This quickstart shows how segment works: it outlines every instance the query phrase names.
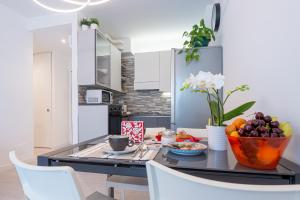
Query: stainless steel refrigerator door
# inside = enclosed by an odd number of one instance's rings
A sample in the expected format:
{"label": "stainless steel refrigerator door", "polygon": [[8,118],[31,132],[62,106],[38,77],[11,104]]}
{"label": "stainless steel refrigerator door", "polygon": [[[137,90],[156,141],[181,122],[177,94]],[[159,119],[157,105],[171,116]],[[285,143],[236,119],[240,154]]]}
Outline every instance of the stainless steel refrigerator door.
{"label": "stainless steel refrigerator door", "polygon": [[189,64],[186,64],[185,57],[185,53],[178,55],[178,49],[174,49],[172,52],[172,58],[173,62],[172,71],[172,91],[171,122],[171,126],[174,131],[178,128],[205,128],[207,124],[208,118],[210,117],[210,113],[208,105],[205,94],[193,93],[187,90],[183,91],[179,91],[182,87],[184,81],[189,77],[191,73],[196,74],[200,71],[209,71],[212,73],[223,73],[222,47],[208,47],[200,49],[200,60],[197,62],[194,61]]}

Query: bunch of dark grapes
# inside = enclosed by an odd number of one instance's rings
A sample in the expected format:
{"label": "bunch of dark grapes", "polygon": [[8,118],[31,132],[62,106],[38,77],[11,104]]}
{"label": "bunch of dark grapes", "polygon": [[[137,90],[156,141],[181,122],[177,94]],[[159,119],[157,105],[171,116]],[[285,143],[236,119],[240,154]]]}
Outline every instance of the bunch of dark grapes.
{"label": "bunch of dark grapes", "polygon": [[239,135],[242,137],[272,137],[270,138],[279,137],[285,137],[284,133],[283,135],[283,130],[279,128],[279,122],[275,120],[273,121],[271,117],[269,116],[265,116],[262,112],[258,112],[256,113],[255,114],[255,118],[251,120],[248,120],[245,125],[241,128],[239,130]]}

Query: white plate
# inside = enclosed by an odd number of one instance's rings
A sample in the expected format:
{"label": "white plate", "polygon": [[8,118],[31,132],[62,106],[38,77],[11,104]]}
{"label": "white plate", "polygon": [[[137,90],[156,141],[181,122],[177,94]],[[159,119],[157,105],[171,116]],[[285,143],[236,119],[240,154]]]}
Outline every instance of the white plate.
{"label": "white plate", "polygon": [[116,151],[112,150],[112,149],[109,145],[103,148],[103,152],[108,153],[106,154],[119,155],[126,154],[134,152],[138,147],[139,146],[135,145],[131,147],[129,147],[127,146],[124,151]]}

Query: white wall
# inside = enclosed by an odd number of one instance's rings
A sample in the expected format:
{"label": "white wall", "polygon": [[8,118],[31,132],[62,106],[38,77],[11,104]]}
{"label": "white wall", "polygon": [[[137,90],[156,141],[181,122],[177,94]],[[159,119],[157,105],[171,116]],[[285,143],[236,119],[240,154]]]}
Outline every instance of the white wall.
{"label": "white wall", "polygon": [[229,0],[223,6],[224,14],[223,12],[222,28],[219,42],[224,46],[224,73],[226,77],[226,89],[232,88],[239,84],[249,84],[251,88],[250,92],[243,95],[239,95],[232,99],[228,108],[230,108],[247,100],[256,100],[257,102],[252,112],[257,111],[261,111],[271,115],[278,116],[281,121],[290,121],[294,128],[294,136],[285,154],[286,157],[300,164],[300,107],[300,91],[299,87],[300,65],[300,14],[299,10],[300,4],[299,0],[251,0],[246,1],[242,0]]}
{"label": "white wall", "polygon": [[26,30],[26,20],[22,17],[7,8],[0,5],[0,14],[1,12],[0,22],[1,26],[0,31],[0,94],[1,98],[0,103],[0,168],[9,165],[8,154],[10,150],[16,150],[18,155],[23,159],[27,159],[32,157],[33,137],[33,108],[32,85],[32,34]]}
{"label": "white wall", "polygon": [[147,36],[139,38],[132,38],[131,41],[131,49],[133,53],[151,52],[156,51],[160,51],[169,50],[173,48],[182,48],[182,45],[184,41],[180,34],[176,37],[170,37],[170,35],[158,35],[156,36],[150,35]]}

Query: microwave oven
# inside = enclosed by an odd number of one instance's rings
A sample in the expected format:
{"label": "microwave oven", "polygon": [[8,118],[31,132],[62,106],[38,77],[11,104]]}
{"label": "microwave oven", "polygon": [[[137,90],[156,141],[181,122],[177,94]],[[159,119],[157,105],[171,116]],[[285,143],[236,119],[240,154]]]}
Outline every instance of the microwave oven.
{"label": "microwave oven", "polygon": [[87,90],[86,93],[86,103],[89,104],[100,104],[98,103],[111,104],[112,102],[112,93],[108,91],[99,89],[95,89],[91,90]]}

